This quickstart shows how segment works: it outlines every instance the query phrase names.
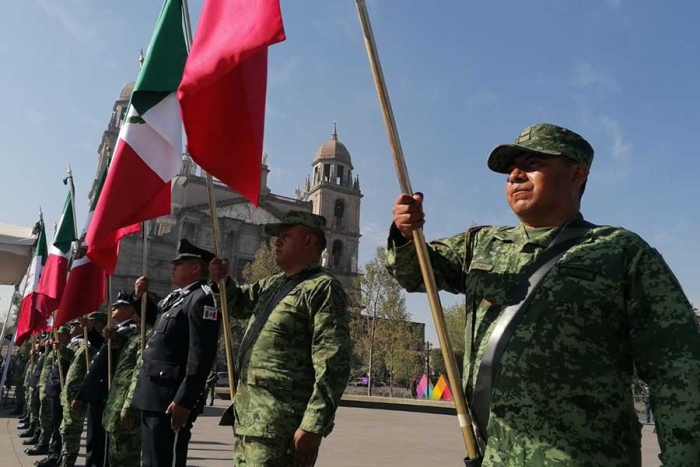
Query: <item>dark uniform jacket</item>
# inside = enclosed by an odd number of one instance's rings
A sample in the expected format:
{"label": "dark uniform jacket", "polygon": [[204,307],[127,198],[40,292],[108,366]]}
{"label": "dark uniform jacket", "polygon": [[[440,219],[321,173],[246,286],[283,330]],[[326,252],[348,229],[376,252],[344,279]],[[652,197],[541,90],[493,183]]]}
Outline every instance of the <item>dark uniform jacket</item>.
{"label": "dark uniform jacket", "polygon": [[[191,410],[201,408],[206,381],[216,355],[220,322],[220,317],[215,304],[213,293],[204,280],[175,291],[157,304],[160,314],[144,350],[143,363],[138,377],[132,406],[138,410],[164,413],[172,402]],[[156,306],[151,293],[147,294],[149,307]],[[140,305],[140,300],[134,300],[134,306],[138,309]]]}
{"label": "dark uniform jacket", "polygon": [[92,327],[88,332],[88,340],[90,344],[95,349],[100,349],[105,341],[105,340],[101,333]]}
{"label": "dark uniform jacket", "polygon": [[44,351],[38,358],[37,362],[34,367],[31,375],[29,381],[29,386],[32,388],[37,388],[42,371],[46,355],[46,351]]}
{"label": "dark uniform jacket", "polygon": [[[45,389],[45,394],[50,397],[58,397],[61,393],[61,384],[59,370],[59,362],[57,358],[53,364]],[[60,356],[61,370],[64,377],[67,373],[73,359],[74,351],[69,347],[62,347],[59,352]]]}
{"label": "dark uniform jacket", "polygon": [[[107,340],[106,339],[91,362],[89,369],[76,400],[85,401],[94,404],[105,404],[108,394],[108,389],[109,346]],[[120,350],[131,332],[131,327],[136,325],[130,319],[117,325],[115,336],[112,340],[112,377],[115,372]],[[92,342],[89,334],[88,339]]]}

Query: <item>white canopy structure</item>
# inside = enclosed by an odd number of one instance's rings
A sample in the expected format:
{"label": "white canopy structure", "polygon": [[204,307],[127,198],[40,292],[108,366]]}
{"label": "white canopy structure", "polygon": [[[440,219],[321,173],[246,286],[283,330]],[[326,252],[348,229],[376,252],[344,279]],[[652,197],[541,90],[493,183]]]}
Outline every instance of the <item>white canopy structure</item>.
{"label": "white canopy structure", "polygon": [[27,269],[32,253],[32,249],[35,241],[35,237],[32,232],[34,229],[7,224],[0,224],[0,285],[15,285],[20,283]]}

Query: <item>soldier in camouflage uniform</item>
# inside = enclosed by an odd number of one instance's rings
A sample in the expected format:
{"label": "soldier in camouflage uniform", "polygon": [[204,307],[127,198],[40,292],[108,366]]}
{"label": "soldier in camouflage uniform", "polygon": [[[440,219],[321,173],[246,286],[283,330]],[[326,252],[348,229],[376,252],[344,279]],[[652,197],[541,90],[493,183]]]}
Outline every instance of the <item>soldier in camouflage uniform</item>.
{"label": "soldier in camouflage uniform", "polygon": [[[32,341],[28,341],[24,344],[27,345],[26,363],[24,370],[22,373],[21,390],[23,393],[22,399],[24,400],[24,410],[19,422],[18,429],[26,430],[26,429],[30,428],[30,401],[29,382],[33,368],[37,358],[36,356],[35,345]],[[19,385],[18,387],[17,391],[20,391]]]}
{"label": "soldier in camouflage uniform", "polygon": [[55,359],[56,353],[53,347],[53,339],[49,337],[46,341],[46,352],[39,379],[36,389],[39,400],[39,404],[38,425],[41,431],[39,438],[35,446],[24,451],[29,455],[44,455],[48,453],[49,445],[51,439],[53,424],[52,403],[51,398],[47,395],[45,390]]}
{"label": "soldier in camouflage uniform", "polygon": [[13,384],[15,385],[15,397],[16,407],[14,411],[9,414],[13,415],[18,415],[21,419],[26,410],[26,402],[25,377],[28,364],[30,347],[31,343],[27,341],[20,347],[15,357],[15,366],[12,377]]}
{"label": "soldier in camouflage uniform", "polygon": [[[536,124],[523,131],[513,144],[500,145],[493,150],[487,163],[490,169],[507,175],[506,194],[510,207],[522,223],[517,227],[481,227],[429,244],[429,255],[440,290],[466,294],[467,319],[463,376],[464,389],[487,443],[482,466],[580,466],[626,467],[641,465],[640,427],[631,390],[633,369],[649,384],[664,466],[700,466],[700,335],[691,306],[680,285],[660,254],[634,233],[615,227],[593,225],[582,220],[580,202],[593,158],[593,148],[578,134],[550,124]],[[424,290],[411,232],[423,225],[422,195],[403,195],[396,199],[388,243],[387,268],[409,292]],[[536,261],[549,255],[554,265],[543,277],[516,320],[508,322],[512,307],[525,299]],[[548,246],[557,244],[562,256],[553,256]],[[568,244],[557,240],[558,235],[570,237]]]}
{"label": "soldier in camouflage uniform", "polygon": [[90,360],[94,355],[94,350],[84,338],[84,332],[80,320],[70,321],[72,339],[69,346],[74,352],[74,356],[70,366],[65,376],[65,384],[61,397],[61,403],[63,411],[63,418],[60,428],[60,432],[63,442],[61,461],[61,467],[73,467],[77,461],[80,445],[80,439],[83,431],[86,413],[86,408],[82,407],[74,412],[71,408],[71,402],[75,399],[87,372],[86,349]]}
{"label": "soldier in camouflage uniform", "polygon": [[[266,278],[254,284],[238,286],[228,277],[227,284],[230,311],[234,318],[251,318],[237,358],[238,387],[234,401],[235,412],[234,435],[234,466],[314,466],[321,440],[333,430],[335,413],[349,377],[351,352],[347,299],[341,283],[318,265],[326,243],[323,231],[326,221],[323,217],[300,211],[288,211],[279,224],[268,224],[265,229],[266,234],[275,237],[275,260],[284,272]],[[227,264],[217,259],[210,266],[211,279],[217,281],[225,277]],[[263,326],[255,331],[258,320]]]}
{"label": "soldier in camouflage uniform", "polygon": [[35,344],[34,353],[34,363],[32,366],[28,381],[28,396],[27,394],[29,413],[29,420],[30,426],[26,431],[19,434],[19,436],[29,438],[23,441],[22,445],[33,445],[38,442],[40,435],[39,419],[40,405],[39,396],[37,388],[47,351],[44,339],[39,338]]}
{"label": "soldier in camouflage uniform", "polygon": [[62,438],[60,434],[60,428],[63,418],[63,409],[61,404],[62,382],[61,374],[65,377],[73,360],[74,354],[73,350],[68,345],[71,339],[71,328],[67,325],[62,325],[56,331],[56,339],[54,347],[55,351],[55,359],[50,372],[45,389],[46,397],[45,401],[50,401],[51,407],[51,419],[52,423],[50,432],[51,438],[47,457],[35,463],[36,467],[57,467],[60,463],[62,448]]}
{"label": "soldier in camouflage uniform", "polygon": [[[141,344],[139,307],[138,312],[130,303],[126,294],[122,294],[114,305],[114,313],[129,317],[128,321],[124,321],[117,329],[117,333],[126,339],[116,364],[116,368],[103,415],[103,425],[109,437],[108,448],[109,464],[113,466],[128,467],[139,467],[141,463],[141,433],[140,424],[134,423],[141,414],[131,411],[129,416],[122,417],[125,408],[129,411],[131,400],[126,404],[128,394],[134,373],[138,373],[140,366],[136,363]],[[146,320],[145,326],[152,326],[156,317],[155,309],[152,309]],[[122,319],[119,315],[115,320]]]}

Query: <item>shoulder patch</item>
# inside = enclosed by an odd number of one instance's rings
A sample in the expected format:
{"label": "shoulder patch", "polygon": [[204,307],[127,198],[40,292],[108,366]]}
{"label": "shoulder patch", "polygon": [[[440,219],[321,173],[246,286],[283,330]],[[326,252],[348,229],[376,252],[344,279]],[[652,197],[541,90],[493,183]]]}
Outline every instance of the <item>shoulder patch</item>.
{"label": "shoulder patch", "polygon": [[218,317],[218,311],[216,307],[214,306],[204,306],[203,313],[203,319],[209,320],[216,321]]}
{"label": "shoulder patch", "polygon": [[206,295],[213,295],[214,293],[212,289],[207,283],[201,285],[202,290],[203,290]]}

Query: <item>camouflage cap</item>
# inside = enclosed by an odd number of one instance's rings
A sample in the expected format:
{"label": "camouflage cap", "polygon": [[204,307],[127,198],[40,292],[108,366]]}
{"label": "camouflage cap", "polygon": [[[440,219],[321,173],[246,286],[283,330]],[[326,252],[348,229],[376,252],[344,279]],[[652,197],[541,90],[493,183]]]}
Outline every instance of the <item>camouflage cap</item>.
{"label": "camouflage cap", "polygon": [[277,236],[282,228],[297,225],[303,225],[322,233],[326,225],[326,221],[325,217],[307,212],[291,210],[287,211],[279,223],[273,223],[265,225],[265,233],[270,236]]}
{"label": "camouflage cap", "polygon": [[94,320],[102,322],[104,324],[106,324],[108,319],[107,314],[106,312],[102,311],[97,311],[91,313],[87,315],[87,319],[90,320]]}
{"label": "camouflage cap", "polygon": [[76,325],[80,325],[81,323],[80,319],[74,319],[68,322],[69,327],[70,326]]}
{"label": "camouflage cap", "polygon": [[70,326],[69,326],[65,324],[63,325],[61,325],[56,331],[57,334],[66,334],[70,335]]}
{"label": "camouflage cap", "polygon": [[492,150],[488,159],[488,166],[492,171],[500,173],[508,173],[509,165],[514,158],[524,153],[532,153],[547,157],[563,156],[590,167],[594,156],[594,151],[590,144],[582,137],[576,133],[565,128],[550,124],[538,123],[527,128],[520,133],[513,144],[501,144]]}

